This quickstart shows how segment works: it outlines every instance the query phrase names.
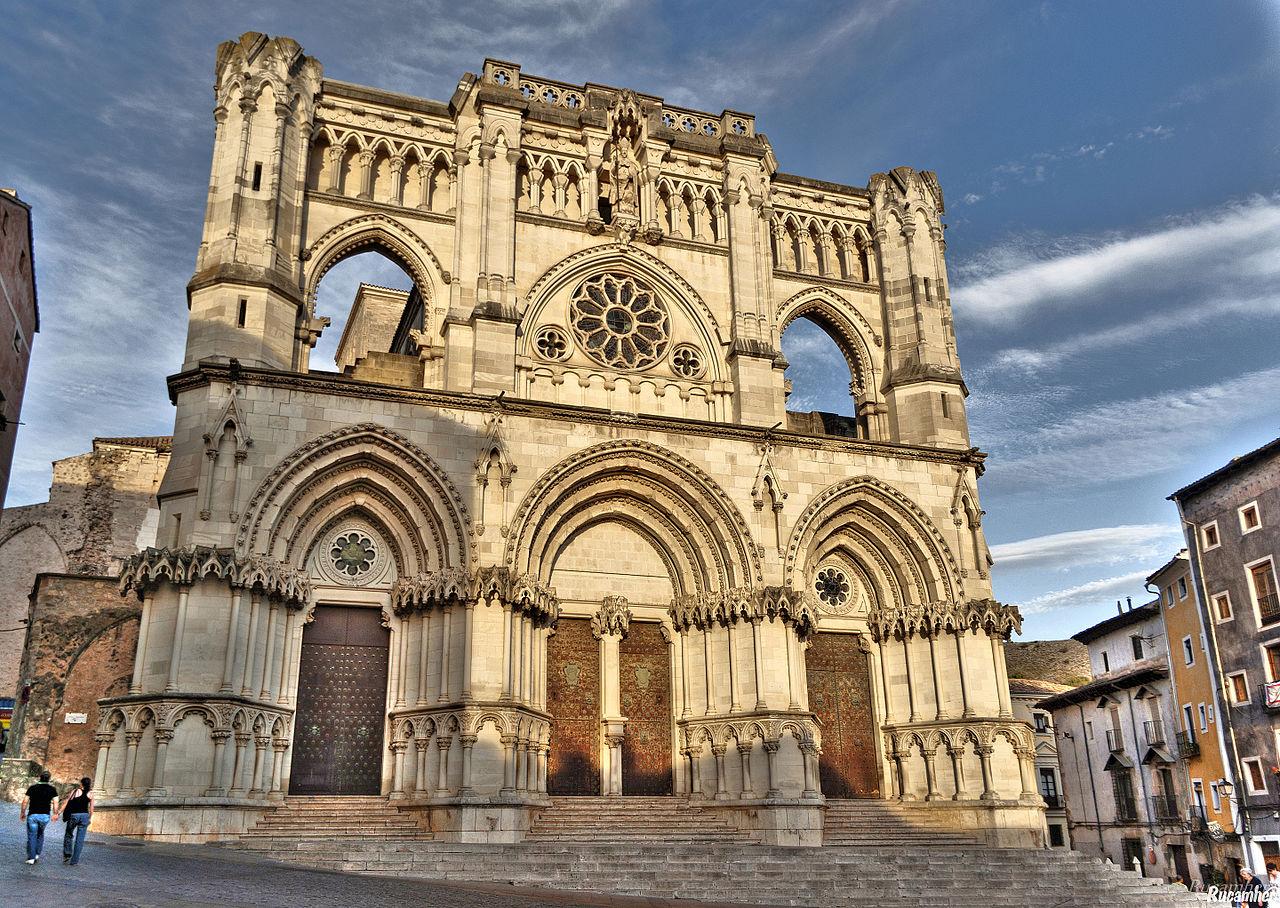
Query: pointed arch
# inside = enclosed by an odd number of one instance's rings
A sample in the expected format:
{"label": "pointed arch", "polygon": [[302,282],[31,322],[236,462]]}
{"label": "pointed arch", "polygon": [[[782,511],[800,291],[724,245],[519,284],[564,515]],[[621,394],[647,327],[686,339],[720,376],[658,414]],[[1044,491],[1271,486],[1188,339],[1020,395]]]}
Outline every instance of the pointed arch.
{"label": "pointed arch", "polygon": [[873,347],[878,350],[883,342],[880,336],[850,302],[827,287],[812,286],[795,293],[778,307],[775,316],[780,336],[793,321],[802,317],[812,320],[828,334],[840,349],[848,364],[854,384],[854,394],[861,400],[877,400],[879,388],[878,360],[872,353]]}
{"label": "pointed arch", "polygon": [[241,554],[264,554],[302,568],[315,539],[337,520],[356,512],[383,529],[402,560],[399,569],[409,576],[468,566],[470,558],[470,515],[455,485],[427,453],[400,434],[374,423],[347,426],[307,442],[281,461],[253,495],[237,533],[236,548]]}

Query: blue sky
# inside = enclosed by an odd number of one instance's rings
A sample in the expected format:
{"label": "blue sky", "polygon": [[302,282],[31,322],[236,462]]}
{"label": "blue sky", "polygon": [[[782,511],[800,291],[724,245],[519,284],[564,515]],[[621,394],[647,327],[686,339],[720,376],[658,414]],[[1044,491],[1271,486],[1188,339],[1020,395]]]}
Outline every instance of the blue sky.
{"label": "blue sky", "polygon": [[[981,488],[999,598],[1023,605],[1027,637],[1063,637],[1108,615],[1117,597],[1144,598],[1142,579],[1179,546],[1175,512],[1164,496],[1183,483],[1280,434],[1280,41],[1280,7],[1274,2],[1081,2],[673,3],[579,0],[479,3],[31,3],[7,7],[0,56],[0,183],[15,186],[35,208],[36,265],[42,311],[8,504],[44,500],[50,460],[84,451],[93,435],[168,433],[173,422],[163,378],[180,363],[185,327],[185,292],[199,239],[212,137],[212,69],[215,44],[250,29],[292,36],[323,62],[328,76],[441,99],[487,55],[516,60],[531,74],[631,86],[693,107],[752,111],[786,171],[863,186],[871,173],[901,164],[936,170],[947,198],[948,256],[974,443],[991,453]],[[841,365],[823,339],[800,328],[785,339],[800,403],[837,410],[846,380],[822,381]],[[395,281],[395,273],[352,260],[334,270],[323,286],[322,308],[338,317],[358,278]]]}

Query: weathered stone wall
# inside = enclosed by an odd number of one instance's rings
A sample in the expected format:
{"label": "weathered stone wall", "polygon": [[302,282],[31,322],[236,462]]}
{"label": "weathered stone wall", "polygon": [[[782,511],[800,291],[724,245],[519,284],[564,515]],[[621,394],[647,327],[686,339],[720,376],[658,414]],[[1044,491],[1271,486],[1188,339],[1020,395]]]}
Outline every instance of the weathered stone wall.
{"label": "weathered stone wall", "polygon": [[[34,335],[39,327],[32,246],[31,209],[11,190],[0,190],[0,294],[8,304],[0,307],[0,335],[6,342],[0,345],[0,393],[4,402],[3,413],[10,423],[7,431],[0,432],[0,504],[5,498]],[[1,686],[0,696],[8,696]]]}

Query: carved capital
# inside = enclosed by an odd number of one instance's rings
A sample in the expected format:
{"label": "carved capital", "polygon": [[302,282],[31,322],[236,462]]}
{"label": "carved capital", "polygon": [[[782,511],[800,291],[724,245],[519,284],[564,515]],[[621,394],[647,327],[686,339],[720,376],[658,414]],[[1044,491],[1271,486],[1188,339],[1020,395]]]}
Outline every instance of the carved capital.
{"label": "carved capital", "polygon": [[628,606],[628,600],[621,596],[606,596],[603,600],[601,605],[591,619],[592,632],[597,640],[606,635],[614,635],[625,638],[627,634],[632,616]]}

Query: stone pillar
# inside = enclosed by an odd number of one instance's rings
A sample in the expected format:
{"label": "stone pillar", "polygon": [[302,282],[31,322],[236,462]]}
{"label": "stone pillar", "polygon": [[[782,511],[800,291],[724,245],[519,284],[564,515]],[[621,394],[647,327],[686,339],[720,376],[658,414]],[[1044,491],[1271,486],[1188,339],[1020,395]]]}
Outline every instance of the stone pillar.
{"label": "stone pillar", "polygon": [[714,712],[715,704],[713,678],[713,667],[711,637],[711,629],[708,625],[702,629],[704,644],[704,660],[706,691],[706,704],[705,715],[710,715]]}
{"label": "stone pillar", "polygon": [[359,191],[356,198],[368,200],[372,195],[372,183],[373,179],[372,164],[374,156],[373,152],[366,150],[358,154],[357,159],[359,166]]}
{"label": "stone pillar", "polygon": [[751,756],[753,748],[753,741],[742,742],[738,741],[737,748],[741,763],[742,784],[741,789],[741,798],[746,799],[755,797],[754,788],[751,777]]}
{"label": "stone pillar", "polygon": [[537,772],[538,780],[537,789],[539,793],[545,794],[547,790],[547,760],[550,748],[548,744],[540,744],[537,750]]}
{"label": "stone pillar", "polygon": [[390,158],[390,163],[392,180],[391,193],[391,202],[398,206],[403,204],[403,183],[405,159],[402,155],[397,155]]}
{"label": "stone pillar", "polygon": [[1003,638],[997,633],[989,633],[990,637],[997,689],[1000,713],[1000,718],[1013,718],[1011,698],[1003,650]]}
{"label": "stone pillar", "polygon": [[127,731],[125,735],[126,745],[126,751],[122,777],[122,786],[117,795],[131,797],[135,795],[134,780],[136,765],[137,749],[142,737],[142,731]]}
{"label": "stone pillar", "polygon": [[397,623],[394,636],[397,645],[395,654],[393,673],[395,680],[395,700],[394,705],[396,709],[404,708],[406,704],[408,677],[409,637],[409,625],[411,618],[407,615],[402,615]]}
{"label": "stone pillar", "polygon": [[936,749],[926,749],[921,752],[925,763],[927,791],[925,801],[942,800],[942,796],[937,788],[936,779]]}
{"label": "stone pillar", "polygon": [[245,650],[245,661],[240,693],[244,697],[251,697],[256,691],[256,682],[255,675],[258,627],[260,619],[260,608],[261,596],[256,592],[251,592],[250,598],[251,602]]}
{"label": "stone pillar", "polygon": [[976,752],[980,759],[983,788],[980,799],[985,801],[990,800],[996,800],[998,796],[993,786],[991,758],[993,754],[993,749],[989,744],[975,747]]}
{"label": "stone pillar", "polygon": [[521,667],[519,691],[519,701],[527,705],[531,702],[531,684],[532,642],[533,638],[532,629],[533,622],[531,617],[526,615],[521,622]]}
{"label": "stone pillar", "polygon": [[737,621],[731,620],[726,626],[728,661],[728,670],[730,694],[730,713],[735,713],[741,710],[738,687],[735,644]]}
{"label": "stone pillar", "polygon": [[682,697],[681,718],[688,718],[692,713],[688,680],[688,629],[686,627],[681,629],[678,636],[680,643],[680,652],[679,656],[680,664]]}
{"label": "stone pillar", "polygon": [[427,778],[427,755],[430,744],[430,739],[426,737],[419,737],[414,740],[416,755],[415,780],[414,793],[416,798],[421,799],[426,797],[428,793]]}
{"label": "stone pillar", "polygon": [[902,638],[909,705],[909,722],[918,722],[921,718],[917,711],[914,687],[914,680],[911,667],[909,637],[905,632]]}
{"label": "stone pillar", "polygon": [[242,593],[239,588],[231,590],[231,605],[228,631],[226,641],[224,658],[223,679],[220,692],[230,694],[233,690],[233,678],[239,626],[239,617]]}
{"label": "stone pillar", "polygon": [[243,797],[247,793],[244,783],[245,765],[245,755],[250,738],[250,734],[234,734],[234,760],[232,766],[228,789],[228,795],[232,797]]}
{"label": "stone pillar", "polygon": [[335,193],[340,191],[341,162],[345,154],[345,148],[341,146],[329,146],[325,152],[325,184],[322,188],[324,192],[330,192]]}
{"label": "stone pillar", "polygon": [[282,799],[284,795],[283,789],[283,777],[284,755],[289,743],[283,739],[273,739],[272,743],[273,757],[271,775],[270,796],[274,799]]}
{"label": "stone pillar", "polygon": [[443,610],[442,637],[442,642],[440,666],[440,687],[438,702],[443,703],[448,702],[450,697],[450,643],[452,606],[446,605]]}
{"label": "stone pillar", "polygon": [[252,784],[249,795],[261,797],[266,794],[264,773],[265,769],[265,759],[267,750],[271,743],[269,736],[260,735],[254,737],[255,750],[253,767]]}
{"label": "stone pillar", "polygon": [[179,587],[177,610],[174,633],[170,654],[170,660],[168,676],[165,688],[166,692],[176,691],[178,687],[178,674],[182,648],[182,642],[185,630],[189,593],[189,587],[184,585]]}
{"label": "stone pillar", "polygon": [[521,787],[526,790],[531,791],[536,789],[537,769],[536,753],[537,749],[536,745],[531,741],[524,744],[524,762],[525,766],[524,777],[524,783]]}
{"label": "stone pillar", "polygon": [[509,665],[508,672],[509,678],[510,696],[513,701],[519,702],[520,694],[519,690],[520,684],[522,655],[521,648],[523,637],[521,630],[524,618],[521,614],[513,609],[511,617],[509,652]]}
{"label": "stone pillar", "polygon": [[916,797],[910,788],[908,776],[906,758],[910,755],[899,750],[894,750],[891,755],[897,770],[897,777],[900,801],[915,801]]}
{"label": "stone pillar", "polygon": [[953,800],[968,800],[964,776],[963,759],[964,750],[962,745],[961,747],[948,747],[948,754],[951,759],[955,789]]}
{"label": "stone pillar", "polygon": [[782,792],[777,786],[777,769],[776,765],[777,755],[780,748],[780,742],[765,740],[763,746],[767,761],[767,785],[766,798],[778,798],[782,796]]}
{"label": "stone pillar", "polygon": [[462,750],[462,774],[460,795],[464,797],[474,794],[471,783],[472,779],[472,750],[477,739],[476,735],[465,734],[460,736],[460,742]]}
{"label": "stone pillar", "polygon": [[513,695],[512,672],[513,649],[512,644],[512,627],[513,619],[511,603],[503,603],[502,660],[501,664],[503,673],[502,690],[500,699],[504,701],[510,701]]}
{"label": "stone pillar", "polygon": [[700,744],[695,748],[690,748],[689,752],[691,767],[691,798],[704,798],[701,774],[701,752],[702,748]]}
{"label": "stone pillar", "polygon": [[1034,777],[1034,750],[1023,747],[1014,749],[1019,765],[1021,786],[1020,801],[1042,803],[1042,800],[1036,788]]}
{"label": "stone pillar", "polygon": [[138,642],[129,693],[133,694],[142,693],[143,677],[148,654],[149,634],[151,619],[154,609],[154,591],[148,590],[144,595],[142,611],[140,621]]}
{"label": "stone pillar", "polygon": [[427,703],[427,692],[430,634],[430,615],[426,612],[421,612],[418,617],[419,631],[420,629],[417,679],[418,685],[416,703],[417,707],[425,707]]}
{"label": "stone pillar", "polygon": [[436,740],[439,758],[438,763],[438,772],[437,797],[447,797],[450,793],[448,786],[448,763],[452,742],[452,735],[437,734]]}
{"label": "stone pillar", "polygon": [[727,748],[724,744],[712,744],[712,752],[715,758],[716,772],[716,787],[715,800],[726,800],[730,798],[726,786],[726,763],[725,759]]}
{"label": "stone pillar", "polygon": [[276,650],[275,639],[278,620],[279,604],[273,600],[269,606],[269,611],[265,643],[265,653],[262,685],[258,695],[259,699],[264,700],[274,699],[275,666],[275,656]]}
{"label": "stone pillar", "polygon": [[285,621],[284,634],[280,646],[281,653],[277,688],[276,704],[285,706],[289,701],[289,671],[291,664],[291,656],[292,640],[295,630],[298,612],[285,606]]}
{"label": "stone pillar", "polygon": [[792,652],[798,641],[794,624],[784,624],[786,665],[787,669],[788,693],[788,709],[795,710],[800,708],[798,693],[798,684],[795,679],[797,656]]}
{"label": "stone pillar", "polygon": [[755,710],[762,710],[767,708],[764,686],[763,652],[761,618],[756,618],[751,621],[754,664],[754,681],[756,697],[755,702]]}
{"label": "stone pillar", "polygon": [[468,600],[464,607],[464,637],[463,660],[463,679],[462,700],[467,701],[473,700],[472,683],[473,650],[474,630],[474,612],[475,604],[474,600]]}
{"label": "stone pillar", "polygon": [[226,755],[226,745],[231,733],[225,730],[214,730],[210,733],[214,744],[214,754],[211,766],[209,785],[204,792],[204,796],[215,797],[226,794],[224,782]]}
{"label": "stone pillar", "polygon": [[963,718],[973,718],[976,714],[971,703],[969,694],[970,684],[966,648],[963,641],[964,627],[958,627],[955,634],[959,677],[961,689],[963,710],[962,714]]}
{"label": "stone pillar", "polygon": [[106,780],[106,770],[110,747],[114,741],[115,733],[100,733],[95,735],[95,741],[98,746],[94,775],[94,787],[91,792],[97,799],[107,795]]}
{"label": "stone pillar", "polygon": [[819,788],[817,763],[819,751],[816,745],[811,743],[801,743],[799,747],[803,758],[804,788],[802,798],[818,798],[822,796]]}
{"label": "stone pillar", "polygon": [[405,798],[404,785],[404,767],[405,753],[407,749],[407,741],[392,741],[389,748],[393,754],[393,776],[391,790],[389,798],[393,800],[397,800]]}
{"label": "stone pillar", "polygon": [[935,632],[932,628],[928,640],[933,691],[935,698],[936,711],[935,716],[936,721],[943,721],[950,718],[943,701],[941,681],[941,673],[939,666],[935,637]]}
{"label": "stone pillar", "polygon": [[503,785],[500,793],[505,796],[513,795],[516,787],[516,747],[517,739],[515,735],[501,735],[501,742],[503,749]]}

